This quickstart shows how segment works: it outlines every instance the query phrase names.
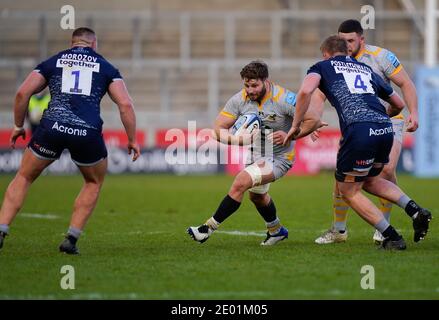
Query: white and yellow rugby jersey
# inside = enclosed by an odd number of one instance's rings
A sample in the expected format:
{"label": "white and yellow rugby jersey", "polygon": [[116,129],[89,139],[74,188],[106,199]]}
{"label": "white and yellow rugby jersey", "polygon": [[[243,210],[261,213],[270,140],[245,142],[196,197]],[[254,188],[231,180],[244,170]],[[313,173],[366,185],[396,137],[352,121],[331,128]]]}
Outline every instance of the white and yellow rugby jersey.
{"label": "white and yellow rugby jersey", "polygon": [[[251,101],[247,96],[244,88],[229,99],[220,114],[235,119],[244,114],[253,113],[258,114],[262,121],[261,139],[261,143],[257,142],[253,150],[253,158],[271,155],[285,159],[292,162],[294,157],[294,141],[287,147],[280,145],[265,144],[265,137],[269,130],[277,131],[281,130],[287,133],[291,127],[295,110],[296,98],[296,94],[280,86],[270,82],[270,89],[259,104],[257,101]],[[266,150],[265,146],[273,149],[271,150]]]}
{"label": "white and yellow rugby jersey", "polygon": [[[358,61],[366,64],[372,68],[374,72],[378,74],[385,81],[390,84],[390,77],[400,72],[403,67],[396,55],[390,51],[386,49],[376,46],[366,44],[364,50],[360,51],[355,58]],[[402,113],[392,118],[404,119]],[[388,103],[382,100],[381,101],[387,109]]]}

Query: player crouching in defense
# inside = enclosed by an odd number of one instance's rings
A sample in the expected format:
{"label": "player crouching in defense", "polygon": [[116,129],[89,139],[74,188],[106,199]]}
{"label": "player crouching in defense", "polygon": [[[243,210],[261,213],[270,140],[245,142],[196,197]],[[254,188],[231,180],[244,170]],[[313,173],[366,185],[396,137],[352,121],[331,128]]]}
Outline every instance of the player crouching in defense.
{"label": "player crouching in defense", "polygon": [[[294,157],[294,141],[284,146],[282,145],[287,133],[291,126],[295,108],[296,94],[268,80],[268,66],[261,61],[253,61],[244,67],[240,73],[244,88],[229,99],[224,108],[217,117],[214,129],[217,140],[225,144],[240,145],[247,145],[252,144],[251,151],[246,162],[246,168],[237,175],[228,193],[222,201],[214,214],[201,226],[188,228],[187,232],[194,240],[201,243],[205,242],[218,227],[240,207],[244,194],[248,189],[250,198],[264,220],[268,229],[266,238],[260,245],[273,245],[288,237],[288,230],[282,226],[276,212],[276,207],[268,192],[270,183],[284,176],[292,166]],[[234,135],[228,131],[241,116],[249,114],[258,114],[262,123],[261,129],[239,135]],[[319,115],[309,112],[304,117],[301,135],[296,137],[296,139],[306,135],[325,124],[319,121]]]}
{"label": "player crouching in defense", "polygon": [[[321,47],[322,54],[325,60],[318,62],[309,69],[297,96],[296,110],[292,126],[284,143],[289,143],[289,138],[300,132],[300,125],[309,106],[311,97],[314,93],[319,96],[322,102],[327,98],[336,109],[339,119],[342,137],[337,157],[335,177],[337,181],[337,186],[345,202],[366,221],[373,226],[385,237],[381,247],[385,249],[403,250],[407,247],[403,238],[389,223],[378,208],[362,193],[362,189],[372,194],[383,198],[401,207],[413,219],[414,238],[416,242],[425,237],[428,230],[431,213],[427,210],[422,208],[393,183],[379,176],[384,166],[388,161],[393,142],[393,134],[392,123],[389,116],[393,116],[399,113],[404,107],[404,102],[382,78],[373,72],[372,68],[348,55],[348,49],[346,41],[338,36],[331,36],[324,41]],[[390,103],[388,111],[380,102],[378,97]],[[312,108],[322,108],[322,103],[316,103],[314,98]]]}

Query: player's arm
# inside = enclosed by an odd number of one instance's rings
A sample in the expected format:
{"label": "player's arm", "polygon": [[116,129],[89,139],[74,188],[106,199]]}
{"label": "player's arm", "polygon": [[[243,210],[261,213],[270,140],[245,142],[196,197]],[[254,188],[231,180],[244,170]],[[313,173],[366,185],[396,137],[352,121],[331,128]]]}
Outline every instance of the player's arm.
{"label": "player's arm", "polygon": [[[321,121],[322,116],[324,108],[324,103],[327,97],[317,88],[313,93],[310,100],[310,105],[308,111],[304,114],[304,119],[300,128],[300,132],[295,138],[296,140],[318,131],[320,128],[328,125],[328,123]],[[318,133],[317,136],[318,139]]]}
{"label": "player's arm", "polygon": [[393,92],[389,97],[385,99],[390,105],[388,109],[387,110],[388,115],[391,117],[398,115],[404,108],[405,105],[403,100],[402,99],[396,92]]}
{"label": "player's arm", "polygon": [[297,95],[296,108],[293,120],[292,126],[284,140],[284,144],[288,144],[291,139],[296,137],[300,132],[300,126],[304,119],[305,115],[308,110],[311,99],[313,93],[318,87],[320,83],[321,76],[316,73],[309,73],[305,78]]}
{"label": "player's arm", "polygon": [[21,85],[18,90],[15,97],[14,106],[14,128],[11,134],[10,141],[10,145],[14,149],[17,138],[21,136],[25,139],[25,131],[23,127],[27,110],[28,109],[29,101],[32,95],[41,91],[45,88],[47,84],[46,80],[40,73],[33,71],[27,77]]}
{"label": "player's arm", "polygon": [[404,107],[404,102],[398,94],[393,89],[390,85],[383,80],[380,76],[375,73],[372,73],[372,80],[376,83],[377,87],[377,96],[386,101],[390,104],[389,108],[387,110],[387,114],[391,117],[398,115],[402,111]]}
{"label": "player's arm", "polygon": [[246,135],[244,134],[239,136],[235,136],[230,133],[229,130],[232,127],[236,120],[236,118],[232,116],[226,115],[221,112],[217,117],[214,124],[214,138],[218,141],[225,144],[234,145],[245,145],[251,143],[252,135]]}
{"label": "player's arm", "polygon": [[409,132],[413,132],[417,130],[419,123],[418,107],[417,98],[417,94],[415,86],[406,71],[402,68],[399,72],[391,76],[390,80],[400,88],[410,114],[409,116],[407,130]]}
{"label": "player's arm", "polygon": [[136,118],[133,103],[123,80],[116,80],[111,83],[109,87],[108,92],[110,97],[117,105],[119,109],[120,115],[121,120],[124,126],[128,139],[128,154],[132,154],[130,153],[133,152],[133,156],[132,160],[134,161],[138,158],[140,154],[140,150],[138,145],[136,141]]}

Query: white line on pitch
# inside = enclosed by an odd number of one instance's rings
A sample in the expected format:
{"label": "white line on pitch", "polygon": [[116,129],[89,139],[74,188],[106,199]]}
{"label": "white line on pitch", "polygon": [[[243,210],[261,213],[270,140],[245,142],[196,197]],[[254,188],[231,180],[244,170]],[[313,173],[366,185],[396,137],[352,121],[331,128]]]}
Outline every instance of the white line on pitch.
{"label": "white line on pitch", "polygon": [[59,217],[59,216],[51,214],[47,214],[31,213],[19,213],[19,217],[31,218],[42,219],[46,219],[51,220],[60,218]]}
{"label": "white line on pitch", "polygon": [[237,230],[231,231],[223,231],[219,230],[221,231],[216,231],[216,233],[221,233],[230,235],[241,236],[256,236],[260,237],[266,235],[266,233],[258,231],[241,231]]}

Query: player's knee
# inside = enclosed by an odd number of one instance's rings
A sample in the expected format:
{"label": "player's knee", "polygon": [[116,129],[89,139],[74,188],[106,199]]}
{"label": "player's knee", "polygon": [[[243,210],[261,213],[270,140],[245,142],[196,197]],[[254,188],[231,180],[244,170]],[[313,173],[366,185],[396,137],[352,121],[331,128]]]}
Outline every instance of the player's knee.
{"label": "player's knee", "polygon": [[384,166],[380,175],[381,175],[381,177],[387,180],[392,181],[396,180],[396,166],[388,164]]}
{"label": "player's knee", "polygon": [[360,191],[352,185],[353,186],[347,186],[339,187],[339,192],[342,198],[346,201],[349,201]]}
{"label": "player's knee", "polygon": [[237,193],[241,194],[243,193],[251,187],[246,182],[241,179],[236,179],[232,185],[231,189],[231,193]]}
{"label": "player's knee", "polygon": [[342,199],[349,205],[351,203],[354,198],[355,194],[350,192],[345,193],[341,194]]}
{"label": "player's knee", "polygon": [[19,170],[17,174],[17,177],[23,179],[28,183],[32,183],[39,177],[40,173],[39,171],[33,170],[27,171],[23,171]]}
{"label": "player's knee", "polygon": [[254,203],[256,207],[260,207],[265,206],[267,205],[269,201],[269,197],[268,194],[258,194],[251,192],[250,191],[249,196],[250,200]]}
{"label": "player's knee", "polygon": [[93,175],[89,176],[84,176],[84,182],[91,187],[94,187],[100,189],[102,186],[104,181],[104,177],[102,176],[103,177],[96,175]]}
{"label": "player's knee", "polygon": [[364,182],[363,187],[363,191],[364,189],[367,193],[368,192],[374,189],[375,188],[373,188],[376,181],[376,177],[368,177]]}

